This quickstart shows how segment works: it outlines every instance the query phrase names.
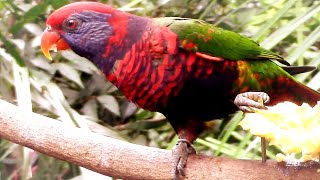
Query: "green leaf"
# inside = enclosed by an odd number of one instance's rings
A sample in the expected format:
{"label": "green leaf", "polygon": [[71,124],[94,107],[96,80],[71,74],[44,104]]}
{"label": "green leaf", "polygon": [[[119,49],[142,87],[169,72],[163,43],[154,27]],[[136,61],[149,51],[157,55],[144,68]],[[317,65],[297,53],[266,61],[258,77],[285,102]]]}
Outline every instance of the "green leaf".
{"label": "green leaf", "polygon": [[134,104],[134,103],[127,101],[125,101],[125,102],[121,104],[120,108],[121,116],[122,114],[122,119],[125,119],[131,116],[136,112],[138,108],[137,105]]}
{"label": "green leaf", "polygon": [[30,9],[23,15],[22,19],[13,26],[12,27],[10,30],[13,34],[15,34],[21,30],[26,23],[33,21],[38,18],[39,18],[39,16],[45,12],[48,5],[48,4],[41,2],[43,3],[40,3]]}
{"label": "green leaf", "polygon": [[67,0],[47,0],[46,2],[49,4],[51,4],[53,8],[57,9],[69,3],[69,1]]}
{"label": "green leaf", "polygon": [[[247,5],[248,7],[248,3],[249,3],[253,0],[248,0],[239,5],[239,7],[234,9],[230,11],[226,14],[217,20],[214,24],[215,25],[217,25],[221,23],[222,22],[226,21],[231,15],[236,14],[236,12],[240,11],[241,9],[246,7]],[[205,11],[208,11],[210,6],[211,5],[207,6],[204,12],[200,15],[199,19],[202,19],[208,12]]]}
{"label": "green leaf", "polygon": [[293,63],[309,48],[317,41],[319,41],[320,35],[320,24],[315,30],[311,32],[309,36],[291,53],[290,54],[286,59],[288,62],[292,64]]}
{"label": "green leaf", "polygon": [[73,52],[71,51],[62,51],[61,53],[63,57],[64,57],[70,61],[72,65],[72,67],[80,71],[88,73],[88,74],[92,74],[98,71],[99,71],[97,67],[90,61],[83,57],[81,57]]}
{"label": "green leaf", "polygon": [[319,84],[320,80],[320,72],[319,72],[309,81],[310,82],[306,85],[314,89],[320,89],[320,82]]}
{"label": "green leaf", "polygon": [[85,103],[82,108],[81,111],[83,114],[89,117],[94,117],[92,118],[98,119],[98,114],[97,101],[95,99],[91,99]]}
{"label": "green leaf", "polygon": [[22,58],[17,50],[15,45],[11,42],[0,32],[0,39],[3,43],[5,47],[5,48],[12,57],[14,58],[16,62],[19,66],[24,67],[25,65],[23,58]]}
{"label": "green leaf", "polygon": [[[317,54],[319,55],[314,58],[312,58],[314,59],[305,65],[309,65],[308,66],[320,67],[320,53]],[[309,77],[313,74],[310,73],[302,73],[304,74],[300,74],[295,76],[297,80],[298,79],[301,82],[303,82]]]}
{"label": "green leaf", "polygon": [[118,116],[120,116],[120,109],[119,105],[117,101],[113,96],[109,95],[102,95],[97,97],[98,102],[100,103],[107,109],[111,112]]}
{"label": "green leaf", "polygon": [[201,14],[199,17],[199,19],[202,19],[208,14],[212,7],[216,2],[216,0],[211,0],[211,1],[205,9]]}
{"label": "green leaf", "polygon": [[59,63],[55,64],[56,67],[59,72],[68,79],[74,82],[80,86],[82,88],[84,88],[84,86],[82,82],[80,77],[80,73],[77,71],[71,66],[65,63]]}
{"label": "green leaf", "polygon": [[17,6],[13,1],[0,1],[0,6],[2,6],[2,7],[10,9],[10,8],[15,12],[21,11],[20,10]]}
{"label": "green leaf", "polygon": [[221,139],[221,143],[218,147],[214,154],[216,156],[220,154],[223,147],[231,136],[232,132],[237,128],[239,122],[241,121],[242,117],[242,113],[236,113],[225,128],[224,131],[225,129],[224,133],[221,132],[219,139]]}
{"label": "green leaf", "polygon": [[269,29],[278,22],[279,19],[285,15],[296,2],[298,0],[289,0],[277,13],[274,17],[271,18],[263,25],[252,39],[256,41],[259,41],[260,39],[267,31]]}
{"label": "green leaf", "polygon": [[263,47],[267,49],[271,49],[273,47],[282,40],[292,33],[298,27],[314,16],[314,15],[320,11],[320,4],[318,3],[316,3],[316,4],[309,8],[307,12],[303,13],[302,14],[291,21],[286,25],[282,27],[273,33],[267,38],[262,42],[259,44]]}

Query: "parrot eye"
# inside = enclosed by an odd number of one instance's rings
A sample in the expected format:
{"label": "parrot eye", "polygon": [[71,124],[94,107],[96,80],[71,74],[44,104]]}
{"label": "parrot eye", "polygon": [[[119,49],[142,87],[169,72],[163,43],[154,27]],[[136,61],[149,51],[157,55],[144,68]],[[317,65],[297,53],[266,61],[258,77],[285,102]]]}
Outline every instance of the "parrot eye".
{"label": "parrot eye", "polygon": [[67,19],[64,24],[65,27],[69,30],[73,30],[77,28],[78,26],[78,21],[75,19]]}

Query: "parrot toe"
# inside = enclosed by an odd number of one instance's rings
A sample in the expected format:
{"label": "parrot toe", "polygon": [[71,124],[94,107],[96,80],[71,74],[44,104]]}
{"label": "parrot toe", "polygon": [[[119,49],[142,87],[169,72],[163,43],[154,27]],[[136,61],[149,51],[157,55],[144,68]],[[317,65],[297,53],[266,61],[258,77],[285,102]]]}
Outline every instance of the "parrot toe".
{"label": "parrot toe", "polygon": [[247,113],[247,112],[251,113],[254,112],[254,108],[261,109],[266,109],[268,108],[264,106],[264,104],[269,102],[270,101],[270,97],[266,93],[262,92],[246,92],[237,95],[234,101],[234,104],[242,111]]}

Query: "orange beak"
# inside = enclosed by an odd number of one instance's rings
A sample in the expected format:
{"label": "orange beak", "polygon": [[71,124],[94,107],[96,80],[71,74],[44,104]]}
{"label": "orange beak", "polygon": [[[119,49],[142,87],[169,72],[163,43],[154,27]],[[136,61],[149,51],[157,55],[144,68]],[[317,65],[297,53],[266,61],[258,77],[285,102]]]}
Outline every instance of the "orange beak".
{"label": "orange beak", "polygon": [[51,51],[57,52],[59,50],[65,50],[70,49],[69,45],[66,42],[58,33],[53,31],[49,28],[47,28],[43,33],[41,40],[41,47],[42,51],[46,57],[50,60],[52,60],[52,58],[50,54],[50,50]]}

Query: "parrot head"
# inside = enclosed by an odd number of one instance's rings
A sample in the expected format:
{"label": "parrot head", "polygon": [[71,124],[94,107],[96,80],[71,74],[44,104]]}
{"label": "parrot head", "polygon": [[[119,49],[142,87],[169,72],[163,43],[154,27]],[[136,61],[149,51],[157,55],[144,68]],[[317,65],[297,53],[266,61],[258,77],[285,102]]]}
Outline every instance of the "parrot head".
{"label": "parrot head", "polygon": [[51,60],[50,51],[55,51],[71,49],[72,50],[79,55],[87,58],[88,59],[93,59],[97,56],[103,56],[106,52],[106,48],[111,36],[113,36],[113,41],[121,39],[127,32],[116,30],[126,22],[120,23],[126,20],[126,13],[103,4],[95,2],[77,2],[65,6],[52,13],[48,18],[46,22],[47,27],[42,36],[41,43],[41,49],[46,57]]}

